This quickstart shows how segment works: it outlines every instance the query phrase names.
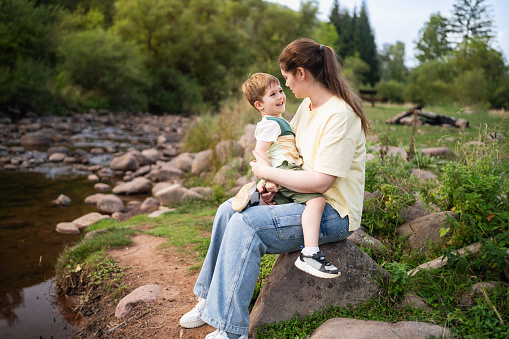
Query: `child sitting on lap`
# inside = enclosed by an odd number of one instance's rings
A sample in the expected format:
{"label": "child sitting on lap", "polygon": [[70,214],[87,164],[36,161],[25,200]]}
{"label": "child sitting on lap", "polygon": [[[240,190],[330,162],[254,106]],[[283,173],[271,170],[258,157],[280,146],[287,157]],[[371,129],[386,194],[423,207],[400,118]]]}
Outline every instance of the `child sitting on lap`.
{"label": "child sitting on lap", "polygon": [[[249,103],[262,115],[262,120],[257,124],[255,132],[256,144],[255,151],[259,154],[273,167],[290,170],[302,170],[303,161],[295,145],[295,136],[289,124],[282,116],[285,110],[286,97],[278,79],[273,75],[262,73],[256,73],[243,83],[242,90]],[[257,186],[254,181],[243,186],[232,202],[232,208],[239,212],[250,206],[258,205],[260,201],[260,193],[267,192],[277,192],[272,200],[278,204],[293,203],[305,203],[306,207],[302,215],[302,224],[304,239],[304,247],[295,263],[298,268],[310,274],[324,278],[332,278],[339,277],[340,273],[336,267],[326,261],[325,256],[319,249],[318,242],[321,219],[325,204],[325,200],[321,193],[301,193],[293,191],[269,181],[260,180]]]}

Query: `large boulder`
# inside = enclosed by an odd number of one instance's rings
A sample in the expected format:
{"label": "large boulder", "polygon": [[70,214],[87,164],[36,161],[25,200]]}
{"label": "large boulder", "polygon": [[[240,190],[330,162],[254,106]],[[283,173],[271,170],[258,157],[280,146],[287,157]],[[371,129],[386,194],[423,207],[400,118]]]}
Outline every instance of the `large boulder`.
{"label": "large boulder", "polygon": [[382,269],[365,253],[348,240],[322,245],[321,249],[326,255],[328,260],[343,273],[340,277],[333,279],[323,279],[312,276],[296,268],[294,263],[300,253],[299,251],[279,255],[252,310],[250,317],[251,321],[250,332],[252,334],[254,327],[267,323],[278,322],[288,320],[298,313],[299,316],[307,316],[329,305],[338,306],[355,305],[363,302],[373,295],[380,292],[380,288],[373,278],[382,272],[385,278],[389,277],[388,273]]}
{"label": "large boulder", "polygon": [[155,209],[159,208],[160,204],[159,204],[158,200],[152,197],[147,197],[141,205],[140,209],[145,212],[146,211],[154,210]]}
{"label": "large boulder", "polygon": [[333,318],[322,324],[312,335],[309,339],[363,339],[382,338],[386,339],[411,338],[425,338],[434,337],[447,338],[451,336],[451,332],[448,328],[442,327],[437,325],[414,321],[403,321],[395,323],[390,323],[378,321],[367,321],[349,318]]}
{"label": "large boulder", "polygon": [[379,252],[387,248],[379,240],[367,234],[366,229],[361,226],[352,234],[347,238],[351,241],[356,245],[365,248],[370,248],[374,250],[374,252]]}
{"label": "large boulder", "polygon": [[129,182],[125,182],[120,184],[113,188],[113,193],[118,194],[133,195],[145,193],[150,191],[152,187],[152,182],[148,178],[138,177]]}
{"label": "large boulder", "polygon": [[119,156],[112,159],[110,166],[111,170],[122,171],[136,171],[140,166],[140,164],[136,157],[132,154],[125,154],[120,156]]}
{"label": "large boulder", "polygon": [[189,198],[202,198],[201,195],[186,188],[179,184],[174,184],[164,188],[158,191],[154,196],[159,202],[161,206],[166,205],[170,203],[179,203]]}
{"label": "large boulder", "polygon": [[133,155],[137,160],[140,166],[142,166],[154,163],[156,161],[152,161],[152,159],[143,154],[142,153],[142,152],[135,150],[132,151],[129,151],[128,155],[129,154]]}
{"label": "large boulder", "polygon": [[151,149],[146,149],[141,151],[141,154],[148,158],[150,161],[150,163],[154,163],[161,158],[160,151],[154,148],[149,148]]}
{"label": "large boulder", "polygon": [[170,186],[174,185],[173,183],[167,182],[161,182],[157,183],[153,186],[151,191],[153,196],[155,196],[157,192],[161,190]]}
{"label": "large boulder", "polygon": [[447,219],[450,217],[459,220],[459,215],[450,211],[445,212],[438,212],[418,218],[406,223],[398,228],[396,231],[396,236],[405,236],[409,235],[408,244],[411,249],[416,249],[426,251],[426,246],[428,242],[440,244],[447,240],[447,237],[440,237],[440,228],[447,228]]}
{"label": "large boulder", "polygon": [[245,131],[243,135],[239,138],[238,142],[240,146],[244,149],[243,156],[246,159],[254,159],[252,152],[254,150],[256,142],[255,135],[255,133],[256,125],[252,124],[249,124],[245,126]]}
{"label": "large boulder", "polygon": [[102,193],[97,193],[86,197],[84,200],[85,203],[90,205],[94,205],[96,206],[98,201],[106,195]]}
{"label": "large boulder", "polygon": [[117,196],[113,194],[106,194],[101,198],[99,199],[97,203],[97,207],[100,211],[104,213],[111,214],[117,212],[122,212],[124,209],[124,205],[122,200]]}
{"label": "large boulder", "polygon": [[48,135],[38,132],[35,133],[27,134],[22,137],[20,141],[21,145],[27,150],[33,150],[46,151],[51,145],[51,139]]}
{"label": "large boulder", "polygon": [[183,175],[185,173],[181,170],[176,168],[165,167],[161,167],[163,168],[158,168],[154,169],[149,173],[145,176],[147,178],[155,182],[160,182],[171,181],[180,179]]}
{"label": "large boulder", "polygon": [[435,205],[430,205],[429,208],[423,205],[422,201],[418,200],[413,206],[405,206],[401,209],[400,216],[404,223],[409,222],[418,218],[424,216],[440,211],[439,207]]}
{"label": "large boulder", "polygon": [[213,151],[209,149],[201,152],[197,153],[193,162],[191,171],[193,175],[198,175],[212,167],[213,155]]}
{"label": "large boulder", "polygon": [[169,166],[171,166],[175,168],[177,168],[185,172],[187,172],[191,170],[194,159],[194,155],[186,152],[187,153],[182,153],[180,154],[169,162]]}

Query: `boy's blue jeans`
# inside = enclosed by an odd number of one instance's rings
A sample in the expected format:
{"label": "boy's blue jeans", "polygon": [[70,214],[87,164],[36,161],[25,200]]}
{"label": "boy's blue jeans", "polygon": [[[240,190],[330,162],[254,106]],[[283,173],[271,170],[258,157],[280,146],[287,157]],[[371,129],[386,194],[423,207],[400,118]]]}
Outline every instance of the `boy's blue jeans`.
{"label": "boy's blue jeans", "polygon": [[[306,205],[295,203],[280,205],[271,205],[253,206],[239,213],[231,209],[231,198],[219,207],[214,220],[210,244],[207,255],[194,288],[194,293],[200,297],[207,299],[205,311],[202,316],[203,320],[214,327],[225,331],[241,335],[248,333],[249,323],[249,313],[248,309],[256,284],[259,275],[261,257],[265,254],[280,254],[299,250],[303,243],[303,234],[301,222],[301,215]],[[322,216],[319,237],[319,244],[333,242],[345,239],[350,235],[348,217],[343,218],[327,203]]]}

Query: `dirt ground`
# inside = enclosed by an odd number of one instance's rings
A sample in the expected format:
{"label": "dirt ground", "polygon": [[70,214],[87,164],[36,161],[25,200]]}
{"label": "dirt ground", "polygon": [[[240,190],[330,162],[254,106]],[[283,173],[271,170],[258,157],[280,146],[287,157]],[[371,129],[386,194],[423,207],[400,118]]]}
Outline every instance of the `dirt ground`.
{"label": "dirt ground", "polygon": [[187,270],[194,262],[179,254],[174,247],[157,248],[160,244],[164,243],[166,239],[143,234],[133,236],[133,244],[128,247],[109,251],[108,255],[119,261],[119,265],[123,267],[127,266],[126,276],[122,278],[128,293],[141,286],[155,284],[160,285],[161,289],[155,301],[137,304],[125,318],[119,319],[115,317],[115,310],[118,302],[109,297],[96,296],[96,301],[91,304],[84,313],[84,327],[74,338],[198,338],[202,339],[207,334],[216,329],[208,325],[193,329],[184,329],[179,324],[179,318],[185,313],[193,308],[197,301],[195,296],[192,292],[198,273]]}

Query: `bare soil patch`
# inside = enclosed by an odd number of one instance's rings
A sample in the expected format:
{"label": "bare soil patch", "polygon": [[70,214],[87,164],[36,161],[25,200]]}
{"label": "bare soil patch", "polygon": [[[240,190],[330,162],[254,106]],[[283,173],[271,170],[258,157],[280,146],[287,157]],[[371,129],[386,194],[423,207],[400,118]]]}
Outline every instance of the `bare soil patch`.
{"label": "bare soil patch", "polygon": [[108,255],[118,261],[120,266],[129,267],[125,272],[126,276],[122,278],[122,283],[126,285],[126,295],[141,286],[155,284],[160,285],[161,289],[156,300],[152,302],[137,304],[125,318],[119,319],[115,317],[115,310],[118,303],[109,296],[98,295],[85,313],[84,326],[76,336],[78,338],[202,338],[207,334],[215,330],[212,326],[208,325],[193,329],[184,329],[179,324],[179,320],[182,315],[194,307],[198,300],[192,292],[198,273],[187,270],[194,262],[180,254],[172,247],[159,247],[166,239],[143,234],[133,236],[133,244],[127,247],[109,251]]}

